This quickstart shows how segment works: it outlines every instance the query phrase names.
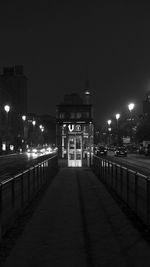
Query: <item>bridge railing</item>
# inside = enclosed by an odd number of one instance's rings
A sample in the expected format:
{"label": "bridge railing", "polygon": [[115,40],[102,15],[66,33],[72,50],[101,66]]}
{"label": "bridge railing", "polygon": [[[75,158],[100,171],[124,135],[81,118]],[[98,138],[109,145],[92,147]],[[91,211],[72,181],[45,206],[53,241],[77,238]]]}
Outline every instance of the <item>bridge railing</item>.
{"label": "bridge railing", "polygon": [[45,160],[14,176],[5,180],[0,182],[0,242],[3,236],[7,231],[13,224],[15,220],[24,210],[36,196],[39,191],[44,187],[56,173],[58,169],[58,160],[57,155],[52,156],[52,157]]}
{"label": "bridge railing", "polygon": [[123,200],[127,205],[146,225],[150,226],[150,177],[144,175],[138,172],[132,170],[108,160],[105,158],[101,158],[94,155],[93,158],[93,163],[92,168],[95,174],[109,187],[119,196],[119,198]]}

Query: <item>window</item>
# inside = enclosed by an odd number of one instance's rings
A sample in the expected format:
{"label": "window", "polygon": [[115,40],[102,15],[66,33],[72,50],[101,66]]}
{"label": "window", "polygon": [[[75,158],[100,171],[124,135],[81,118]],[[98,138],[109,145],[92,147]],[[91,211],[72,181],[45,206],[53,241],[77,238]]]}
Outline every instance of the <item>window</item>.
{"label": "window", "polygon": [[65,113],[63,112],[61,112],[59,116],[62,120],[63,119],[65,118]]}
{"label": "window", "polygon": [[84,112],[83,114],[84,118],[89,118],[89,112]]}
{"label": "window", "polygon": [[76,113],[72,112],[71,111],[70,118],[74,119],[75,118],[75,114]]}
{"label": "window", "polygon": [[81,112],[77,112],[76,114],[76,118],[78,118],[78,119],[82,117]]}

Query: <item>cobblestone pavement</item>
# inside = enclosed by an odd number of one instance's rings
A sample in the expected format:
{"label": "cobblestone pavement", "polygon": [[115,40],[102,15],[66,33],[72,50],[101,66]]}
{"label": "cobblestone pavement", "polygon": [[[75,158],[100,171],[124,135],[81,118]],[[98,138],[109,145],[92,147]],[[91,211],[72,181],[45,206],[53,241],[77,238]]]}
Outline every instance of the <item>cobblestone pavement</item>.
{"label": "cobblestone pavement", "polygon": [[44,197],[26,226],[22,234],[18,239],[15,245],[5,263],[3,267],[42,267],[87,267],[92,266],[113,267],[146,267],[150,265],[150,246],[142,237],[139,232],[135,229],[101,182],[96,177],[89,168],[64,168],[60,170],[47,190]]}

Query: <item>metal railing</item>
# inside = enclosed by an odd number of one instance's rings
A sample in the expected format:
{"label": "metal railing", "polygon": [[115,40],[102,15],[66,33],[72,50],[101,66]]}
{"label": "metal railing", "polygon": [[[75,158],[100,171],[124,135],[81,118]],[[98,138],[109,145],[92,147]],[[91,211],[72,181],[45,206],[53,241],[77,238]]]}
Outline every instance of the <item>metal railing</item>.
{"label": "metal railing", "polygon": [[93,163],[92,168],[95,174],[108,186],[115,191],[115,192],[128,206],[146,225],[150,226],[150,177],[144,175],[140,173],[127,168],[108,160],[104,158],[100,158],[94,155],[93,158]]}
{"label": "metal railing", "polygon": [[15,176],[0,182],[0,242],[2,239],[2,237],[13,224],[16,218],[23,212],[25,207],[27,207],[37,194],[43,187],[56,173],[58,169],[58,159],[56,154],[54,156],[43,161],[16,175]]}

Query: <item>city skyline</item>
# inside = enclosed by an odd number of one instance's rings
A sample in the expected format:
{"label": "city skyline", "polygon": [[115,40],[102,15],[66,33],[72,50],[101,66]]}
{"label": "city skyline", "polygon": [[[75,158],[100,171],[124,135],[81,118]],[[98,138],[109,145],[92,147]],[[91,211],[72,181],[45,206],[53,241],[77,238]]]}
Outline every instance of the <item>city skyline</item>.
{"label": "city skyline", "polygon": [[11,3],[11,1],[1,2],[0,21],[1,42],[0,47],[1,69],[6,66],[19,65],[23,65],[25,74],[28,79],[28,111],[43,114],[55,115],[56,105],[60,103],[66,93],[77,93],[82,94],[85,86],[86,79],[89,78],[94,110],[94,118],[97,123],[102,123],[116,113],[120,113],[127,108],[128,103],[134,101],[138,111],[141,110],[141,105],[146,93],[150,88],[150,56],[149,47],[150,41],[147,33],[150,25],[149,12],[148,12],[150,5],[143,2],[135,5],[131,0],[129,4],[125,2],[119,3],[112,3],[108,1],[102,5],[97,1],[92,2],[88,0],[86,5],[81,1],[73,4],[68,1],[58,1],[50,4],[48,1],[37,2],[36,6],[32,1],[28,2],[23,1],[24,5],[18,1]]}

